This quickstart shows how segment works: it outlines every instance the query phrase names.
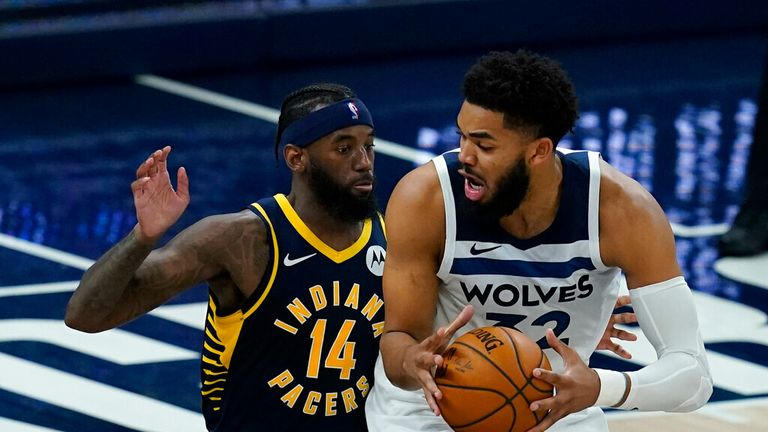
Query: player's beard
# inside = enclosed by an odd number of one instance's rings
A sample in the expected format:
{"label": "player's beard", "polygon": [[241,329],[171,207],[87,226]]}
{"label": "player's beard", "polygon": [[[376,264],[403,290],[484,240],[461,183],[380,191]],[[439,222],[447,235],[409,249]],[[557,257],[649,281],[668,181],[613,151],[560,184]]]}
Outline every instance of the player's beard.
{"label": "player's beard", "polygon": [[[511,214],[519,207],[526,196],[530,185],[530,173],[521,156],[517,161],[502,178],[497,189],[489,201],[483,203],[467,200],[470,209],[475,216],[480,219],[488,222],[497,223],[500,218]],[[471,168],[464,166],[465,171],[472,173]]]}
{"label": "player's beard", "polygon": [[375,178],[372,174],[368,179],[374,183],[374,189],[368,194],[356,194],[348,188],[338,183],[327,171],[324,167],[310,161],[309,180],[309,186],[324,209],[334,217],[344,222],[358,222],[375,215],[378,207],[374,192],[375,188]]}

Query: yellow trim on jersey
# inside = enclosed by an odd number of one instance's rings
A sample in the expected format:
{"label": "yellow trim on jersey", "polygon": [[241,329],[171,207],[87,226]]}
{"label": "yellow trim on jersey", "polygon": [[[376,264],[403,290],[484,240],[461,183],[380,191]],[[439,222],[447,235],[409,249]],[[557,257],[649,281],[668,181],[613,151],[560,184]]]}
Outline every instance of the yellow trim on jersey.
{"label": "yellow trim on jersey", "polygon": [[382,226],[382,231],[386,240],[387,237],[386,230],[385,222],[384,224],[384,219],[383,215],[379,212],[377,212],[378,217],[380,222],[381,228]]}
{"label": "yellow trim on jersey", "polygon": [[245,319],[249,317],[263,302],[270,291],[277,275],[277,271],[279,263],[279,253],[278,244],[275,231],[274,226],[266,212],[260,204],[254,202],[253,207],[257,209],[267,222],[270,230],[272,241],[272,252],[273,250],[272,259],[273,265],[269,280],[261,296],[249,310],[245,312],[242,318]]}
{"label": "yellow trim on jersey", "polygon": [[333,261],[338,264],[350,259],[363,249],[363,248],[369,241],[372,229],[372,224],[371,219],[365,219],[360,237],[351,245],[342,251],[338,251],[329,246],[314,234],[298,215],[289,202],[284,194],[277,194],[274,197],[288,220],[297,232],[309,243],[321,253]]}
{"label": "yellow trim on jersey", "polygon": [[[279,253],[275,230],[271,221],[262,206],[257,203],[251,204],[264,218],[269,228],[271,234],[273,255],[272,260],[273,263],[269,279],[262,294],[250,309],[246,311],[238,310],[226,316],[218,316],[216,305],[212,296],[209,296],[209,306],[211,313],[206,317],[209,322],[216,331],[217,339],[206,328],[206,333],[215,341],[225,347],[222,353],[204,344],[205,351],[218,355],[220,363],[228,370],[244,320],[250,316],[263,302],[270,291],[276,277],[279,260]],[[207,358],[203,356],[204,362],[213,364]]]}

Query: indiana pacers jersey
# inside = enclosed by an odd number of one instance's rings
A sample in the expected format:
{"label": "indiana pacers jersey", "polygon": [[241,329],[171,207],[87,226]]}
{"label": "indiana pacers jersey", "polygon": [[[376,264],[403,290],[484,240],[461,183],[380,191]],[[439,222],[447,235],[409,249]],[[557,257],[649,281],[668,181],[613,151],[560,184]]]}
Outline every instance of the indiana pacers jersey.
{"label": "indiana pacers jersey", "polygon": [[303,223],[284,195],[276,195],[253,204],[249,208],[265,222],[270,239],[271,257],[261,284],[240,310],[225,316],[219,313],[216,296],[210,294],[201,367],[203,409],[208,429],[215,431],[314,431],[365,430],[364,403],[373,382],[373,365],[378,353],[379,337],[383,329],[384,313],[381,285],[386,246],[383,222],[380,215],[365,221],[361,235],[355,243],[343,251],[336,251],[324,243]]}
{"label": "indiana pacers jersey", "polygon": [[[575,350],[586,363],[602,336],[617,298],[621,280],[620,270],[603,265],[599,252],[598,223],[600,177],[599,154],[590,152],[573,152],[559,155],[563,169],[561,201],[552,225],[539,235],[523,240],[513,237],[497,224],[489,224],[473,219],[464,194],[464,178],[457,172],[461,165],[456,150],[436,157],[433,162],[438,174],[444,199],[446,227],[444,255],[437,274],[440,281],[434,329],[448,325],[468,303],[475,307],[474,318],[458,333],[482,326],[499,325],[519,329],[543,347],[555,371],[563,370],[562,359],[545,342],[545,329],[552,328],[557,336]],[[376,378],[377,384],[368,406],[372,431],[400,431],[411,430],[450,431],[444,422],[435,421],[421,395],[415,394],[408,396],[388,382],[381,366],[377,364]],[[552,430],[608,430],[604,417],[598,408],[591,408],[559,420]],[[391,403],[385,402],[394,398],[412,404],[424,404],[421,412]]]}

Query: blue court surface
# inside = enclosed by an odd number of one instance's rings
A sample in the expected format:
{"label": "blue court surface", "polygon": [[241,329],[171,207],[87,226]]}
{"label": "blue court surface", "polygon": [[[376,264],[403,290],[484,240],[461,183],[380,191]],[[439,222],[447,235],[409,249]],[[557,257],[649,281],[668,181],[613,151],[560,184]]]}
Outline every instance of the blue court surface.
{"label": "blue court surface", "polygon": [[[453,128],[460,101],[460,80],[477,55],[372,60],[254,71],[244,70],[188,75],[138,75],[129,79],[71,86],[33,87],[3,92],[0,101],[0,287],[0,431],[202,431],[198,368],[207,288],[196,287],[149,314],[118,329],[91,336],[65,328],[62,320],[66,304],[84,270],[136,224],[129,186],[139,163],[153,150],[171,145],[170,168],[185,166],[190,176],[192,203],[168,237],[206,215],[237,211],[260,197],[289,190],[287,168],[273,156],[276,109],[287,92],[311,82],[332,81],[351,85],[366,102],[376,120],[378,196],[383,208],[396,181],[416,164],[458,144]],[[719,260],[715,242],[734,219],[742,196],[746,162],[749,155],[765,41],[762,37],[742,36],[695,41],[655,42],[543,51],[561,61],[577,85],[582,115],[575,131],[560,144],[564,147],[602,151],[604,158],[648,187],[667,212],[676,234],[678,257],[694,293],[716,388],[711,402],[768,399],[768,256]],[[639,342],[625,345],[634,355],[632,362],[596,353],[591,365],[631,370],[655,360],[655,353],[642,335]]]}

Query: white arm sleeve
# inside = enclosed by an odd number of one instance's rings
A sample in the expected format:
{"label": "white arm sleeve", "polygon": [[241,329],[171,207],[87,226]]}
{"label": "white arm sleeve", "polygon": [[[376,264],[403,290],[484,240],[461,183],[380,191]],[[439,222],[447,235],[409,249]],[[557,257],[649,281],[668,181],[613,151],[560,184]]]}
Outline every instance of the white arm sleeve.
{"label": "white arm sleeve", "polygon": [[658,360],[651,364],[637,371],[627,373],[631,381],[631,386],[627,399],[617,408],[650,411],[688,412],[699,408],[707,402],[713,391],[712,379],[705,353],[692,294],[684,278],[680,276],[666,281],[640,288],[630,290],[631,301],[639,323],[642,330],[657,352]]}

